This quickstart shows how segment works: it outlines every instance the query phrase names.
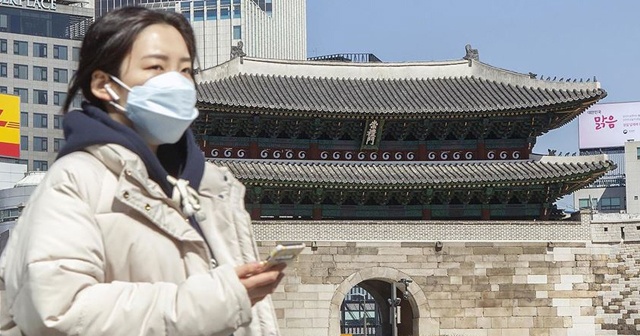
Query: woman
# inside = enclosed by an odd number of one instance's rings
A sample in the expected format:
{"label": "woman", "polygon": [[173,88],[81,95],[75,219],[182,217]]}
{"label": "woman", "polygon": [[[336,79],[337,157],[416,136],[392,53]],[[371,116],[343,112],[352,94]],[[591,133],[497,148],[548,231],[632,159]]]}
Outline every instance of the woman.
{"label": "woman", "polygon": [[278,335],[274,311],[268,298],[283,277],[283,265],[266,270],[260,264],[248,217],[243,204],[244,187],[226,169],[206,163],[188,127],[197,115],[195,86],[192,72],[195,50],[193,31],[187,21],[179,14],[131,7],[113,11],[96,21],[87,32],[82,45],[79,68],[70,86],[65,112],[80,89],[86,100],[81,110],[67,113],[64,127],[66,143],[57,160],[32,196],[13,232],[0,264],[0,278],[4,284],[0,333],[7,335]]}

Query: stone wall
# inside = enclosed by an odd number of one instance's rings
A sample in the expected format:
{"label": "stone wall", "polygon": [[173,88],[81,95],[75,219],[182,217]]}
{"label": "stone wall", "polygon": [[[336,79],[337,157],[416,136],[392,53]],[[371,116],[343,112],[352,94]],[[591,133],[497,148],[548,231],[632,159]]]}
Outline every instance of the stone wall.
{"label": "stone wall", "polygon": [[[616,243],[595,243],[585,240],[565,241],[546,238],[553,233],[548,223],[529,223],[529,227],[519,227],[529,233],[543,233],[534,241],[507,241],[496,227],[514,224],[493,223],[483,237],[495,234],[491,239],[472,241],[467,236],[457,240],[459,234],[468,235],[460,226],[443,237],[441,229],[432,232],[442,244],[442,249],[436,249],[434,239],[428,239],[429,230],[417,224],[400,223],[401,229],[396,230],[386,222],[386,228],[362,225],[356,230],[347,229],[345,235],[333,240],[311,240],[312,235],[318,238],[338,234],[329,227],[323,231],[323,223],[299,224],[302,228],[314,230],[314,234],[303,234],[295,229],[287,231],[273,223],[257,222],[256,236],[284,236],[282,240],[269,239],[258,242],[263,256],[280,241],[305,241],[309,247],[287,270],[287,276],[272,297],[275,305],[283,335],[322,336],[339,334],[340,304],[351,287],[372,281],[395,282],[402,278],[414,280],[409,287],[409,298],[402,306],[403,315],[414,315],[412,320],[402,319],[399,335],[479,335],[483,336],[506,335],[640,335],[638,306],[640,302],[640,244],[618,239]],[[583,221],[572,224],[563,223],[564,235],[572,229],[576,232],[590,232],[590,217],[583,217]],[[361,238],[371,235],[372,231],[378,234],[379,240]],[[523,233],[513,232],[513,237],[520,237]]]}
{"label": "stone wall", "polygon": [[599,294],[596,304],[596,310],[597,322],[606,330],[616,330],[618,335],[640,335],[640,244],[623,244],[612,247],[612,252],[607,260],[607,267],[593,270],[596,275],[596,288]]}

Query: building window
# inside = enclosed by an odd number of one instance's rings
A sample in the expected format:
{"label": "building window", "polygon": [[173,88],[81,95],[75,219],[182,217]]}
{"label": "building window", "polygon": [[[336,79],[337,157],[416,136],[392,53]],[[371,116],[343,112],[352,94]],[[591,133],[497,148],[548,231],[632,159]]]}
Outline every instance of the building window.
{"label": "building window", "polygon": [[26,136],[20,136],[20,149],[26,151],[29,149],[28,142],[28,137]]}
{"label": "building window", "polygon": [[39,57],[46,58],[47,56],[47,44],[33,42],[33,56],[35,57]]}
{"label": "building window", "polygon": [[67,94],[66,92],[55,92],[54,90],[54,105],[56,106],[60,106],[65,103],[63,102],[66,100]]}
{"label": "building window", "polygon": [[637,155],[637,159],[640,160],[640,147],[637,147],[636,149]]}
{"label": "building window", "polygon": [[54,45],[53,48],[53,58],[56,59],[67,60],[68,58],[68,48],[65,46],[58,45]]}
{"label": "building window", "polygon": [[6,93],[4,94],[8,93],[8,88],[5,86],[0,86],[0,93]]}
{"label": "building window", "polygon": [[260,9],[267,13],[268,17],[272,15],[272,0],[251,0],[258,5]]}
{"label": "building window", "polygon": [[19,41],[15,40],[13,45],[14,47],[14,55],[28,56],[28,43],[25,41]]}
{"label": "building window", "polygon": [[47,161],[35,160],[33,162],[33,170],[38,171],[47,171],[48,169],[48,163]]}
{"label": "building window", "polygon": [[0,39],[0,53],[5,53],[5,55],[8,51],[8,47],[7,40],[5,39]]}
{"label": "building window", "polygon": [[45,137],[38,137],[34,136],[33,139],[33,145],[34,151],[46,152],[48,149],[48,139]]}
{"label": "building window", "polygon": [[241,26],[237,25],[239,26],[233,26],[233,39],[241,39],[242,37],[242,35]]}
{"label": "building window", "polygon": [[20,208],[14,207],[16,208],[12,208],[1,210],[0,211],[0,222],[2,222],[11,221],[16,219],[20,216],[21,212]]}
{"label": "building window", "polygon": [[53,118],[53,128],[56,129],[62,129],[62,125],[63,117],[62,115],[54,115]]}
{"label": "building window", "polygon": [[207,20],[217,20],[217,11],[216,2],[208,1],[206,4],[206,16]]}
{"label": "building window", "polygon": [[34,113],[33,120],[33,127],[38,128],[47,128],[48,126],[48,118],[47,114],[38,113]]}
{"label": "building window", "polygon": [[37,81],[47,81],[47,67],[35,66],[33,66],[33,79]]}
{"label": "building window", "polygon": [[63,69],[54,68],[53,77],[53,81],[59,83],[68,83],[68,71],[69,70]]}
{"label": "building window", "polygon": [[8,31],[8,15],[6,14],[0,14],[0,31],[4,32]]}
{"label": "building window", "polygon": [[619,197],[614,197],[604,198],[604,197],[600,199],[600,209],[603,210],[617,210],[621,209],[621,198]]}
{"label": "building window", "polygon": [[591,207],[590,203],[588,198],[583,198],[579,199],[579,208],[582,209],[590,209]]}
{"label": "building window", "polygon": [[72,47],[72,61],[79,61],[80,55],[80,48],[78,47]]}
{"label": "building window", "polygon": [[180,10],[182,14],[185,18],[186,20],[191,21],[190,14],[190,6],[191,2],[189,1],[182,1],[180,4]]}
{"label": "building window", "polygon": [[272,0],[266,0],[265,7],[265,11],[270,17],[272,14]]}
{"label": "building window", "polygon": [[65,143],[65,140],[60,138],[54,138],[54,152],[59,152],[59,151]]}
{"label": "building window", "polygon": [[193,3],[193,7],[194,21],[197,22],[204,21],[204,1],[194,1]]}
{"label": "building window", "polygon": [[0,63],[0,77],[7,77],[7,63]]}
{"label": "building window", "polygon": [[18,64],[14,64],[14,78],[21,79],[28,79],[28,66],[26,65]]}
{"label": "building window", "polygon": [[28,112],[21,112],[20,115],[20,126],[23,127],[28,127],[29,125],[29,116]]}
{"label": "building window", "polygon": [[241,18],[241,6],[239,5],[235,5],[233,8],[233,18]]}
{"label": "building window", "polygon": [[23,103],[27,103],[29,102],[28,97],[28,89],[24,88],[14,88],[14,95],[16,95],[20,97],[20,102]]}
{"label": "building window", "polygon": [[229,19],[230,17],[229,11],[230,13],[230,11],[228,7],[224,8],[220,8],[220,19]]}
{"label": "building window", "polygon": [[40,90],[34,89],[33,92],[33,103],[36,104],[47,105],[48,103],[48,95],[46,90]]}

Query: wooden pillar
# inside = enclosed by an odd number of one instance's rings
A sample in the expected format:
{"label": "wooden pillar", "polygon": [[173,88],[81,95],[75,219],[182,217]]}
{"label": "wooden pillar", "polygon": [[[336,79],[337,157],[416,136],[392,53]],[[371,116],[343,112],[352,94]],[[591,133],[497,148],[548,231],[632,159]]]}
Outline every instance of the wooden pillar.
{"label": "wooden pillar", "polygon": [[422,211],[422,219],[425,220],[430,220],[431,218],[431,209],[427,208],[423,208]]}
{"label": "wooden pillar", "polygon": [[482,220],[490,220],[491,215],[491,209],[489,208],[487,208],[483,205],[481,212],[482,212]]}
{"label": "wooden pillar", "polygon": [[259,149],[258,145],[257,140],[252,140],[249,145],[249,158],[254,159],[258,159],[259,157]]}
{"label": "wooden pillar", "polygon": [[486,158],[486,148],[485,143],[483,139],[479,140],[478,139],[477,152],[477,160],[485,160]]}
{"label": "wooden pillar", "polygon": [[322,205],[320,204],[315,204],[313,210],[313,215],[312,213],[313,219],[314,220],[321,220],[322,218]]}
{"label": "wooden pillar", "polygon": [[259,220],[261,217],[261,205],[259,204],[253,204],[250,215],[252,220]]}
{"label": "wooden pillar", "polygon": [[417,159],[420,161],[426,161],[427,159],[427,151],[426,144],[424,143],[420,143],[418,148]]}
{"label": "wooden pillar", "polygon": [[318,143],[316,142],[312,142],[309,146],[309,152],[308,159],[315,160],[319,160],[320,158]]}

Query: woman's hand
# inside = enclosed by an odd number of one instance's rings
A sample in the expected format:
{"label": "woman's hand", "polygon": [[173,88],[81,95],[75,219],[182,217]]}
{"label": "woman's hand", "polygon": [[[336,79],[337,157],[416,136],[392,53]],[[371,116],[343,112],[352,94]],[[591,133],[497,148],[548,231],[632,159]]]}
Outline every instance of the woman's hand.
{"label": "woman's hand", "polygon": [[236,273],[246,289],[251,302],[252,306],[263,299],[274,291],[284,276],[283,270],[287,266],[284,263],[271,267],[265,270],[263,264],[259,263],[252,263],[239,266],[235,268]]}

